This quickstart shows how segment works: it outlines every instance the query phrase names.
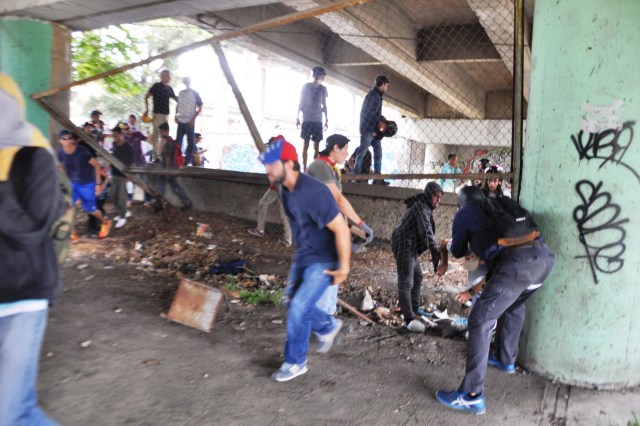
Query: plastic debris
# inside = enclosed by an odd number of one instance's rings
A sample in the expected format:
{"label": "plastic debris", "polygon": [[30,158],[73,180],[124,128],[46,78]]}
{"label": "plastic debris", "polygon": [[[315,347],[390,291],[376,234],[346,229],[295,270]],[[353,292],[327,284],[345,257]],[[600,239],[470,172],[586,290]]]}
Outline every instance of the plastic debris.
{"label": "plastic debris", "polygon": [[215,265],[210,268],[209,273],[213,275],[228,274],[235,275],[244,271],[245,267],[245,260],[241,259],[237,259],[229,261],[222,261]]}
{"label": "plastic debris", "polygon": [[374,304],[373,299],[369,291],[367,290],[366,289],[364,295],[360,308],[361,311],[366,312],[370,311],[374,309]]}
{"label": "plastic debris", "polygon": [[204,223],[197,223],[196,237],[197,236],[202,236],[209,231],[210,227],[208,224]]}
{"label": "plastic debris", "polygon": [[89,347],[91,344],[91,340],[88,340],[84,341],[80,343],[80,347],[85,348]]}

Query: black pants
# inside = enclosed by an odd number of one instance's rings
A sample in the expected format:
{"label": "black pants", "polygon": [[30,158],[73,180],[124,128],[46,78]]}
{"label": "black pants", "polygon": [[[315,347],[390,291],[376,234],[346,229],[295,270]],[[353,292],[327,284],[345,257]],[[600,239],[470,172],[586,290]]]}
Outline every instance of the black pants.
{"label": "black pants", "polygon": [[398,281],[398,295],[400,307],[406,323],[414,319],[415,313],[418,309],[420,305],[420,294],[423,277],[423,273],[419,259],[412,245],[406,242],[400,242],[392,241],[392,248],[394,256],[396,260]]}
{"label": "black pants", "polygon": [[[102,223],[97,218],[90,214],[88,214],[88,226],[90,234],[99,233]],[[96,204],[97,210],[101,211],[103,215],[105,215],[104,204],[106,203],[106,199],[102,198],[96,198]]]}

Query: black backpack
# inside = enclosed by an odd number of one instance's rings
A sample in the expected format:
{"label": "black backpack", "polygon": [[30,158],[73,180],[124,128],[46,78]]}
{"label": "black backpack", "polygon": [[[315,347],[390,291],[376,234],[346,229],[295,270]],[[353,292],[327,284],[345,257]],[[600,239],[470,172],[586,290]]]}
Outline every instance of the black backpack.
{"label": "black backpack", "polygon": [[505,196],[496,198],[488,198],[481,203],[482,209],[488,217],[490,221],[490,226],[496,231],[498,238],[497,244],[504,247],[512,246],[525,243],[531,241],[540,236],[538,228],[529,211],[521,206],[511,198]]}

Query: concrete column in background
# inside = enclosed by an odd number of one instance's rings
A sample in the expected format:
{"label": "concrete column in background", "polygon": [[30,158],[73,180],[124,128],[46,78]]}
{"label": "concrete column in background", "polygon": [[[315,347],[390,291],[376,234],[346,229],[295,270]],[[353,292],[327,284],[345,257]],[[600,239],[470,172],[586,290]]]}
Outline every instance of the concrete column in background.
{"label": "concrete column in background", "polygon": [[533,211],[548,243],[556,251],[556,266],[551,276],[528,304],[528,315],[521,341],[520,359],[527,368],[565,383],[608,388],[628,387],[640,384],[640,237],[640,197],[640,130],[640,86],[637,81],[640,67],[640,2],[633,0],[611,0],[604,6],[600,0],[538,0],[535,7],[532,72],[527,134],[524,150],[522,204]]}
{"label": "concrete column in background", "polygon": [[[59,128],[40,107],[28,98],[31,94],[51,87],[69,82],[71,75],[70,46],[71,34],[69,30],[64,27],[54,23],[14,17],[0,17],[0,69],[13,77],[21,88],[27,101],[26,115],[28,120],[39,128],[46,135],[55,136]],[[69,96],[67,91],[55,96],[52,101],[61,112],[68,115],[69,105]]]}

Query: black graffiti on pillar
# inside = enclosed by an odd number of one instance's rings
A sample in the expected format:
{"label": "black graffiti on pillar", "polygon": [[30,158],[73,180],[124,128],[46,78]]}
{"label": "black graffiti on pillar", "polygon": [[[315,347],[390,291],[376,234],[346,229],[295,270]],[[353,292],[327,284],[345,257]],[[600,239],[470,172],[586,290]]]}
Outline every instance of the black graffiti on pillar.
{"label": "black graffiti on pillar", "polygon": [[620,165],[628,169],[640,182],[640,175],[630,166],[622,161],[622,160],[633,140],[634,132],[633,127],[636,121],[627,121],[618,128],[610,129],[594,133],[589,132],[587,140],[584,142],[585,132],[582,130],[576,135],[571,136],[573,143],[579,154],[580,160],[585,159],[589,160],[596,159],[603,160],[599,168],[610,162]]}
{"label": "black graffiti on pillar", "polygon": [[576,191],[583,202],[574,209],[573,214],[579,233],[579,240],[587,254],[583,256],[576,256],[576,258],[587,258],[590,266],[594,282],[598,283],[597,272],[611,274],[619,271],[624,265],[623,255],[626,249],[625,241],[626,232],[623,226],[629,222],[628,218],[620,219],[621,209],[619,205],[612,202],[612,197],[610,193],[602,190],[602,181],[595,184],[587,180],[580,180],[575,187]]}

